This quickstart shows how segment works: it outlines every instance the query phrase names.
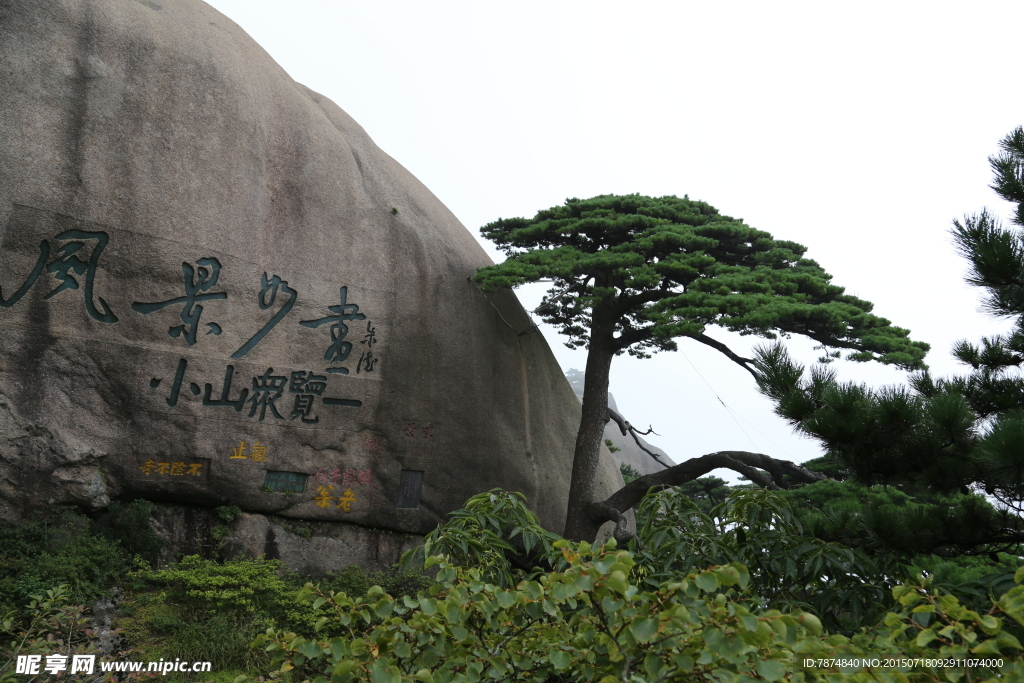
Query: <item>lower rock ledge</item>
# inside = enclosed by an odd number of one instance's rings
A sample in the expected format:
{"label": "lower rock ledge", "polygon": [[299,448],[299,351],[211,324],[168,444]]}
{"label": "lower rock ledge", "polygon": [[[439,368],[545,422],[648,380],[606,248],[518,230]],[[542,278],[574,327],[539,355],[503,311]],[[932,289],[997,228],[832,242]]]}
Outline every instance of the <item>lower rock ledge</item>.
{"label": "lower rock ledge", "polygon": [[422,543],[422,536],[367,528],[341,522],[305,522],[273,518],[260,514],[243,512],[237,509],[217,509],[155,503],[150,524],[163,545],[158,563],[165,566],[183,555],[198,554],[206,556],[218,554],[228,559],[263,557],[280,560],[285,568],[298,572],[301,576],[316,576],[339,570],[353,563],[367,572],[387,571],[397,562],[404,551]]}

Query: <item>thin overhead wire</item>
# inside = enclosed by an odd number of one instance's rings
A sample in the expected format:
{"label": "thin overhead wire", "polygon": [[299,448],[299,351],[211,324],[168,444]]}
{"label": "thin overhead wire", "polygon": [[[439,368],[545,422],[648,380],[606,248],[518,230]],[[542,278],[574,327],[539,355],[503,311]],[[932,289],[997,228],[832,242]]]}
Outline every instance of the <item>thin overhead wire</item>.
{"label": "thin overhead wire", "polygon": [[756,450],[757,445],[740,423],[739,418],[743,420],[777,448],[788,455],[792,458],[794,457],[785,450],[738,412],[728,406],[721,398],[712,386],[686,354],[680,350],[679,352],[687,361],[723,407],[730,415],[741,431],[747,438]]}
{"label": "thin overhead wire", "polygon": [[[763,432],[753,423],[748,420],[740,413],[736,413],[740,419],[744,420],[750,426],[754,429],[777,448],[791,458],[795,460],[795,456],[794,456]],[[727,409],[732,410],[727,405]]]}

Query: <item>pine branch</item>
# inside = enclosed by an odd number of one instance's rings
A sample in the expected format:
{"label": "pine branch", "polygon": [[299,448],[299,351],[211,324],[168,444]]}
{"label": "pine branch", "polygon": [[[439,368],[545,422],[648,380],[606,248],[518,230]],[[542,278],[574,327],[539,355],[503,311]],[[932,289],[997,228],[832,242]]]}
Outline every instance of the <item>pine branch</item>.
{"label": "pine branch", "polygon": [[648,454],[664,467],[668,468],[669,466],[661,460],[659,454],[652,451],[645,446],[638,436],[653,433],[653,427],[649,428],[646,432],[639,432],[617,412],[609,407],[608,410],[609,420],[616,422],[623,436],[631,434],[638,447]]}
{"label": "pine branch", "polygon": [[755,363],[754,359],[744,358],[735,353],[724,344],[718,341],[713,339],[702,333],[698,335],[689,337],[695,340],[717,350],[734,362],[738,364],[750,373],[757,380],[759,376],[756,371],[751,365]]}

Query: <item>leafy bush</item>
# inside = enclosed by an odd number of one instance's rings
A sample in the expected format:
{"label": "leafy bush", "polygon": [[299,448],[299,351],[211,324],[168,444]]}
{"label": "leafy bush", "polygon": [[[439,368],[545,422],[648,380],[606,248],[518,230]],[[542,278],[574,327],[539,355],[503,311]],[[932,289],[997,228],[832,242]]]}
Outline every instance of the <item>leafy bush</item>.
{"label": "leafy bush", "polygon": [[140,556],[150,562],[154,562],[162,545],[149,524],[154,505],[149,501],[137,499],[126,504],[116,500],[111,503],[105,524],[98,525],[98,533],[111,541],[118,542],[128,557]]}
{"label": "leafy bush", "polygon": [[164,591],[133,593],[121,606],[117,624],[127,645],[149,660],[178,658],[195,661],[210,661],[215,671],[254,671],[268,664],[265,654],[249,646],[254,637],[274,623],[266,614],[250,612],[243,609],[199,609],[194,601],[187,605],[176,602]]}
{"label": "leafy bush", "polygon": [[[749,568],[751,579],[750,593],[766,608],[811,610],[820,616],[829,629],[849,633],[878,619],[888,603],[887,595],[897,579],[893,565],[882,565],[861,552],[809,536],[785,500],[779,494],[763,489],[732,489],[724,501],[703,511],[679,487],[647,495],[636,509],[638,538],[630,543],[636,565],[632,570],[635,580],[652,589],[712,566],[739,563]],[[495,490],[472,497],[463,509],[451,513],[447,521],[425,537],[423,546],[406,552],[401,561],[404,568],[422,566],[423,558],[435,555],[448,557],[453,564],[479,569],[483,580],[508,589],[544,570],[565,568],[565,557],[553,547],[560,537],[543,529],[521,494]],[[511,542],[521,538],[518,548]]]}
{"label": "leafy bush", "polygon": [[316,606],[329,605],[333,614],[326,620],[348,629],[349,634],[326,642],[271,630],[256,641],[271,651],[276,665],[301,677],[330,676],[336,681],[377,680],[399,681],[504,680],[544,679],[561,673],[573,680],[593,680],[620,672],[642,672],[663,678],[677,672],[695,680],[725,664],[734,671],[782,671],[786,661],[767,651],[767,645],[781,639],[779,633],[819,627],[813,615],[786,616],[776,613],[762,619],[780,622],[777,630],[757,619],[741,621],[752,613],[741,603],[702,599],[704,593],[726,586],[744,586],[747,573],[739,566],[717,568],[654,592],[641,592],[626,579],[634,561],[627,551],[614,552],[612,544],[594,554],[586,542],[575,549],[566,541],[557,542],[566,562],[566,571],[544,574],[511,590],[485,582],[479,569],[458,567],[441,558],[431,558],[426,564],[439,566],[439,586],[429,595],[397,601],[377,588],[362,601],[306,590]]}
{"label": "leafy bush", "polygon": [[73,603],[71,592],[68,585],[58,585],[39,595],[32,596],[24,611],[25,619],[19,619],[13,614],[0,615],[0,656],[5,657],[0,664],[0,683],[15,681],[15,662],[19,655],[46,655],[58,652],[68,655],[75,654],[99,654],[98,644],[89,628],[90,620],[85,616],[86,606]]}
{"label": "leafy bush", "polygon": [[73,602],[88,603],[100,597],[123,576],[128,566],[128,558],[118,544],[97,536],[82,534],[69,539],[57,552],[40,554],[27,565],[15,583],[15,599],[22,603],[28,600],[30,596],[42,593],[60,584],[68,585]]}
{"label": "leafy bush", "polygon": [[58,507],[37,513],[24,523],[0,528],[0,605],[26,607],[32,598],[62,584],[68,587],[70,601],[77,603],[89,603],[104,594],[125,575],[131,565],[131,559],[135,554],[152,562],[161,545],[148,525],[153,505],[147,501],[137,500],[126,504],[113,502],[109,513],[94,521],[71,507]]}
{"label": "leafy bush", "polygon": [[223,564],[196,556],[189,556],[164,569],[154,570],[144,564],[131,574],[139,588],[123,605],[118,623],[130,645],[142,649],[147,657],[211,662],[215,670],[249,671],[266,664],[265,654],[248,646],[258,633],[275,624],[296,604],[297,587],[289,584],[281,574],[279,561],[259,559],[230,561]]}
{"label": "leafy bush", "polygon": [[[270,629],[254,643],[272,653],[274,666],[292,680],[371,681],[438,683],[453,681],[503,681],[542,680],[620,682],[779,680],[798,681],[961,680],[964,668],[931,666],[927,661],[972,656],[989,659],[996,664],[972,668],[970,680],[992,680],[1018,670],[1021,643],[1002,630],[1003,615],[1024,624],[1024,586],[1016,585],[983,615],[962,607],[955,597],[932,589],[927,581],[894,588],[897,607],[875,628],[850,637],[826,634],[816,616],[798,610],[788,613],[762,608],[758,596],[749,594],[750,574],[740,563],[707,569],[647,590],[628,580],[635,564],[630,552],[616,550],[613,541],[601,549],[562,540],[555,544],[567,562],[564,571],[549,572],[509,589],[484,581],[481,569],[454,566],[443,557],[431,557],[426,564],[439,566],[438,585],[427,595],[397,600],[378,588],[359,601],[342,594],[328,596],[308,585],[303,595],[330,612],[317,627],[344,634],[330,639]],[[901,667],[803,667],[805,659],[865,657],[881,659],[896,652],[926,661]],[[1015,579],[1024,581],[1024,568]]]}
{"label": "leafy bush", "polygon": [[809,535],[784,498],[766,489],[733,489],[725,500],[705,513],[676,487],[646,496],[637,507],[638,539],[631,544],[646,586],[653,587],[714,565],[739,563],[749,568],[751,576],[750,592],[766,607],[811,610],[821,617],[829,629],[849,632],[874,621],[884,609],[889,588],[893,585],[893,566],[881,566],[862,552],[834,543],[827,543]]}
{"label": "leafy bush", "polygon": [[45,594],[48,590],[63,584],[67,586],[69,598],[73,603],[88,603],[105,593],[127,570],[130,558],[119,542],[98,533],[91,520],[70,508],[59,507],[36,516],[24,524],[0,528],[0,604],[24,609],[31,601],[33,596]]}
{"label": "leafy bush", "polygon": [[431,579],[420,572],[410,571],[368,572],[353,564],[337,571],[329,573],[315,583],[323,592],[343,592],[352,597],[364,597],[373,586],[379,586],[388,593],[397,597],[408,595],[413,596],[424,591],[433,583]]}
{"label": "leafy bush", "polygon": [[527,506],[524,494],[496,489],[470,497],[464,508],[451,512],[448,520],[426,536],[423,544],[404,553],[398,566],[404,571],[415,571],[423,567],[426,558],[437,555],[447,556],[455,564],[478,568],[484,580],[506,588],[514,586],[536,564],[556,565],[563,558],[552,546],[561,537],[544,529],[536,515]]}

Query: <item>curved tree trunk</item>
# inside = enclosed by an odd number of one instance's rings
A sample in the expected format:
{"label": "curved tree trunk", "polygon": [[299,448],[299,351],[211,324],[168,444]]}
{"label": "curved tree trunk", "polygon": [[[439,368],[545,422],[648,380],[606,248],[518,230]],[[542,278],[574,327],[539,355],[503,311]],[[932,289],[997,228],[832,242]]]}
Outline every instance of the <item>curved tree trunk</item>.
{"label": "curved tree trunk", "polygon": [[564,537],[574,541],[593,541],[600,526],[589,513],[588,506],[595,501],[595,481],[605,426],[608,420],[608,394],[610,365],[614,357],[613,324],[599,319],[595,309],[586,368],[581,420],[575,448]]}

